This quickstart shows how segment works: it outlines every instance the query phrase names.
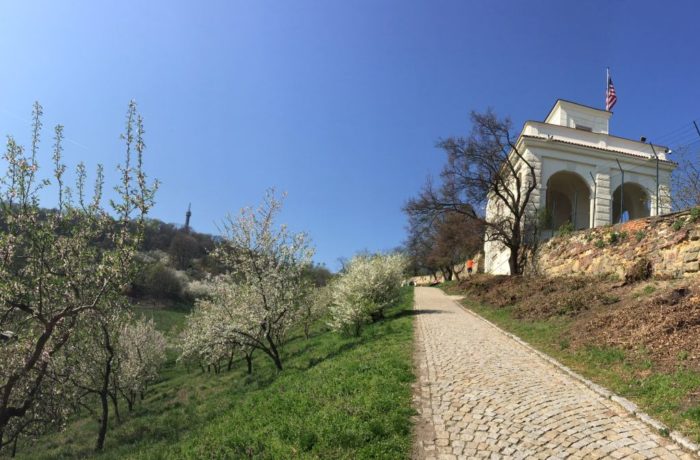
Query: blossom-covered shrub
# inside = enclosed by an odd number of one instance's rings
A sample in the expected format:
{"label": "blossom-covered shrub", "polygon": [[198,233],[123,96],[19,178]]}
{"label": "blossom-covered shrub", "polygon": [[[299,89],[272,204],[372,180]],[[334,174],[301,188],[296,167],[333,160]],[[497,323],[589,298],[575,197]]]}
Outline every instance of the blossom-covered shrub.
{"label": "blossom-covered shrub", "polygon": [[400,288],[406,265],[405,256],[398,254],[391,254],[385,255],[377,254],[357,256],[350,261],[345,272],[331,284],[332,300],[330,311],[332,318],[330,324],[332,328],[356,334],[360,331],[362,324],[380,319],[384,316],[385,309],[398,300],[400,293]]}

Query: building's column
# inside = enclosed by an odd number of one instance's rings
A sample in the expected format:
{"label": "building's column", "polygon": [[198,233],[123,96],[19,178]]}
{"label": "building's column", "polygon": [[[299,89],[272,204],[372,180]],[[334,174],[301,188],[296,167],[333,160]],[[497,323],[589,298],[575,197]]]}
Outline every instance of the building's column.
{"label": "building's column", "polygon": [[597,185],[595,203],[595,226],[598,227],[608,225],[611,223],[611,207],[610,174],[598,172],[596,175],[596,183]]}
{"label": "building's column", "polygon": [[[542,182],[542,165],[540,159],[529,151],[525,155],[526,159],[533,167],[537,184],[536,188],[532,191],[528,205],[529,205],[529,212],[536,214],[539,210],[544,208],[544,203],[546,186]],[[525,177],[522,184],[527,187],[527,177]]]}
{"label": "building's column", "polygon": [[[659,184],[659,209],[658,214],[661,215],[666,214],[671,212],[671,200],[670,187],[665,184]],[[655,208],[655,204],[653,207]]]}

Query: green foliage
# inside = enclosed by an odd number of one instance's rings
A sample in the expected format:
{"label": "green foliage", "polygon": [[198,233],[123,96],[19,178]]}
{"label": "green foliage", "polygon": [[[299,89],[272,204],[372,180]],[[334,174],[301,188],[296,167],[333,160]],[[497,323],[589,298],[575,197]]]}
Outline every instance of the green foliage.
{"label": "green foliage", "polygon": [[655,292],[656,291],[656,287],[653,285],[648,285],[644,287],[642,291],[642,294],[647,295],[649,295]]}
{"label": "green foliage", "polygon": [[[100,459],[245,458],[275,459],[280,458],[409,458],[411,450],[411,418],[415,413],[411,403],[413,375],[412,358],[412,288],[403,288],[399,303],[388,309],[385,320],[367,326],[357,338],[332,333],[320,322],[315,324],[308,342],[299,334],[295,335],[285,351],[286,370],[279,374],[268,359],[261,357],[255,359],[256,374],[246,377],[245,364],[237,360],[232,371],[211,376],[194,369],[189,371],[170,360],[160,382],[152,386],[145,402],[119,424],[115,423]],[[33,449],[19,449],[19,459],[77,459],[92,456],[92,438],[85,433],[94,429],[94,420],[86,414],[68,425],[66,431],[41,438]]]}
{"label": "green foliage", "polygon": [[700,207],[693,207],[695,208],[691,208],[690,213],[689,222],[693,222],[693,223],[699,220],[700,218]]}
{"label": "green foliage", "polygon": [[599,249],[603,249],[605,246],[605,242],[602,238],[598,238],[594,243],[594,246]]}
{"label": "green foliage", "polygon": [[146,266],[135,283],[136,290],[154,299],[163,300],[170,300],[174,301],[183,300],[183,284],[173,269],[160,262],[157,262]]}
{"label": "green foliage", "polygon": [[574,227],[573,223],[569,222],[564,223],[566,224],[561,225],[557,231],[557,236],[565,236],[569,235],[574,231]]}
{"label": "green foliage", "polygon": [[673,230],[676,231],[680,230],[683,226],[685,222],[686,221],[682,218],[678,218],[673,222],[672,227]]}
{"label": "green foliage", "polygon": [[644,231],[640,229],[635,232],[635,237],[637,242],[640,242],[646,235]]}
{"label": "green foliage", "polygon": [[621,240],[621,234],[617,232],[612,232],[608,234],[608,241],[610,245],[613,245],[617,243]]}
{"label": "green foliage", "polygon": [[546,208],[538,210],[537,216],[538,228],[543,229],[551,229],[553,224],[553,219],[552,214],[550,210]]}

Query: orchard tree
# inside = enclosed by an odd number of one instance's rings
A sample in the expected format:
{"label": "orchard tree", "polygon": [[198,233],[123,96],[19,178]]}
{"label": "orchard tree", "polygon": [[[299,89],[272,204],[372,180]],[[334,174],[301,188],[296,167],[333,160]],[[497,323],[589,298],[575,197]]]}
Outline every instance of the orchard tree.
{"label": "orchard tree", "polygon": [[330,306],[330,312],[331,320],[329,325],[336,330],[342,330],[349,334],[359,335],[362,325],[383,318],[386,309],[397,301],[400,296],[400,289],[407,263],[406,257],[399,253],[386,255],[377,254],[356,256],[348,263],[345,272],[331,283],[332,302]]}
{"label": "orchard tree", "polygon": [[308,300],[302,304],[301,312],[300,316],[304,331],[305,338],[308,340],[310,336],[310,331],[313,324],[323,318],[329,311],[329,307],[332,302],[332,293],[329,285],[326,285],[314,288]]}
{"label": "orchard tree", "polygon": [[291,234],[285,225],[277,227],[275,220],[281,210],[282,202],[277,199],[273,190],[269,190],[262,204],[256,209],[249,208],[243,209],[238,217],[228,217],[223,224],[223,241],[214,253],[228,272],[215,278],[215,288],[209,298],[198,300],[196,308],[222,322],[222,329],[244,348],[259,350],[270,357],[278,370],[282,370],[281,348],[291,327],[299,322],[302,309],[311,291],[311,283],[307,273],[314,252],[305,233]]}
{"label": "orchard tree", "polygon": [[[484,113],[471,112],[472,130],[469,137],[451,137],[441,141],[437,144],[447,155],[447,162],[441,173],[441,186],[437,189],[429,179],[417,198],[409,200],[403,209],[411,216],[433,217],[449,211],[459,213],[483,226],[486,240],[499,242],[510,250],[509,264],[511,274],[520,274],[524,268],[526,235],[535,212],[529,199],[538,185],[535,165],[519,146],[516,138],[511,135],[511,123],[509,119],[500,119],[490,110]],[[492,212],[487,215],[486,206],[490,199],[493,207]]]}
{"label": "orchard tree", "polygon": [[159,371],[166,359],[167,342],[165,336],[157,330],[153,320],[131,320],[124,323],[119,331],[116,359],[118,371],[113,382],[114,391],[122,396],[127,403],[128,410],[132,411],[137,398],[143,400],[150,384],[158,379]]}
{"label": "orchard tree", "polygon": [[[136,255],[142,234],[143,221],[153,202],[156,185],[149,185],[143,169],[144,133],[142,120],[133,101],[127,111],[127,129],[123,136],[126,151],[124,164],[120,165],[121,181],[116,190],[117,197],[110,202],[114,217],[102,206],[103,170],[98,166],[93,194],[87,193],[86,168],[78,164],[75,189],[71,191],[65,184],[64,175],[67,167],[62,163],[63,126],[56,126],[54,132],[52,180],[39,176],[38,150],[40,142],[42,109],[38,102],[34,105],[31,147],[28,151],[9,136],[3,160],[5,175],[0,180],[0,216],[2,223],[0,240],[0,329],[10,340],[0,341],[0,449],[9,442],[16,440],[22,427],[53,422],[43,417],[45,404],[52,405],[50,393],[63,391],[62,385],[68,385],[58,359],[86,316],[109,310],[122,299],[137,270]],[[39,193],[52,184],[56,191],[56,208],[48,211],[40,209]]]}
{"label": "orchard tree", "polygon": [[181,335],[180,340],[181,354],[178,360],[188,365],[193,364],[199,365],[203,372],[214,370],[215,373],[219,373],[222,367],[222,363],[226,363],[229,371],[237,354],[242,354],[246,360],[248,373],[252,373],[252,357],[254,349],[242,341],[239,334],[232,327],[225,303],[210,301],[214,298],[221,300],[224,293],[217,294],[218,290],[225,289],[224,285],[219,283],[212,286],[207,296],[198,300],[195,309],[187,318],[186,326]]}

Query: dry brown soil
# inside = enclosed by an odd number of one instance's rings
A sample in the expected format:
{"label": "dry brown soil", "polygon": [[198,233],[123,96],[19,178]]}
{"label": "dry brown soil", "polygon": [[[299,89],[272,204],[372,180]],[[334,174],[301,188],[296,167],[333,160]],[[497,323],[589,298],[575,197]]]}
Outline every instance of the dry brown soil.
{"label": "dry brown soil", "polygon": [[589,345],[618,347],[631,352],[643,353],[645,358],[653,361],[657,369],[671,371],[680,365],[700,371],[700,277],[671,280],[649,280],[630,283],[603,277],[570,277],[560,278],[516,277],[477,275],[450,289],[454,293],[465,293],[472,299],[497,308],[512,306],[515,317],[527,320],[543,320],[557,316],[571,319],[566,338],[573,348]]}

